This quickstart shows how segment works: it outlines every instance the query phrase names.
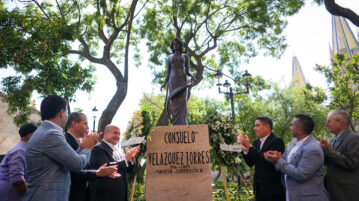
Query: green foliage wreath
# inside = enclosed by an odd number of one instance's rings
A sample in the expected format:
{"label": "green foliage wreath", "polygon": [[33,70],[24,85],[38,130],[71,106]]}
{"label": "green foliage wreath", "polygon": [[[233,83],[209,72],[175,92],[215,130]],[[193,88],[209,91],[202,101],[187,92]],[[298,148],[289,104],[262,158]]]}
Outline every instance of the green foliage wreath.
{"label": "green foliage wreath", "polygon": [[[149,110],[147,105],[142,105],[140,110],[136,111],[133,115],[128,124],[124,139],[128,139],[132,137],[142,137],[144,136],[146,140],[151,140],[150,133],[150,131],[153,126],[153,120],[151,112]],[[135,166],[135,172],[138,176],[137,177],[138,182],[140,183],[144,181],[145,167],[146,169],[145,163],[143,163],[146,155],[146,144],[141,144],[140,147],[140,151],[136,157],[137,158],[137,162],[140,163]],[[129,180],[133,180],[132,175],[129,178]]]}
{"label": "green foliage wreath", "polygon": [[209,136],[211,148],[211,158],[212,168],[219,169],[219,165],[222,165],[226,167],[229,174],[233,175],[237,175],[239,170],[246,167],[243,163],[242,165],[241,154],[238,152],[232,152],[224,151],[220,149],[220,144],[224,143],[229,145],[237,143],[237,137],[240,132],[239,128],[230,117],[219,114],[214,115],[210,115],[208,124],[209,128]]}

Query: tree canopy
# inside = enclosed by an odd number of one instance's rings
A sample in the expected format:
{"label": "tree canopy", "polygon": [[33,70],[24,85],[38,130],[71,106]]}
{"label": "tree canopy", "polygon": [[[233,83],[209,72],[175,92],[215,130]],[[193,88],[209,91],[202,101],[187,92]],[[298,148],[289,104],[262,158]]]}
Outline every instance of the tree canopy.
{"label": "tree canopy", "polygon": [[[19,22],[17,28],[11,30],[11,26],[8,26],[10,30],[19,35],[19,30],[27,28],[34,32],[38,35],[32,35],[28,33],[24,32],[24,36],[27,40],[34,38],[38,41],[31,40],[27,44],[39,47],[31,51],[14,46],[16,50],[24,51],[29,54],[37,54],[31,58],[25,57],[30,61],[36,61],[38,66],[46,66],[50,69],[48,71],[56,82],[50,79],[55,85],[62,80],[73,79],[71,74],[66,75],[65,69],[60,71],[59,76],[55,73],[57,69],[40,59],[44,58],[52,61],[63,68],[65,66],[70,69],[76,79],[77,74],[83,78],[92,78],[87,76],[93,71],[93,68],[86,72],[86,68],[81,69],[79,64],[70,66],[69,55],[76,55],[80,58],[71,57],[80,62],[86,60],[93,64],[98,64],[107,68],[115,78],[117,90],[113,97],[102,114],[99,121],[99,130],[103,130],[104,127],[111,122],[127,93],[128,81],[128,65],[130,45],[135,45],[136,41],[131,36],[132,26],[136,13],[135,13],[138,0],[129,1],[107,0],[92,0],[80,1],[74,0],[52,1],[46,1],[31,0],[27,1],[18,1],[24,4],[21,8],[16,8],[17,16],[10,15],[6,9],[2,9],[4,15],[10,22],[14,21],[18,17],[26,21],[32,22],[31,26],[25,23]],[[72,95],[85,84],[87,91],[92,89],[93,82],[85,82],[82,78],[82,82],[78,83],[69,82],[62,85],[58,84],[58,88],[68,91]],[[10,51],[13,43],[22,42],[16,38],[12,43],[6,38],[6,47],[3,47],[4,52],[13,58],[14,53]],[[12,79],[6,79],[4,85],[7,86],[14,82]],[[44,93],[35,84],[35,88],[41,95],[47,95]],[[8,67],[13,64],[9,60],[5,62]],[[25,97],[29,99],[31,93],[29,90]],[[24,79],[32,76],[29,74],[24,74]],[[60,95],[64,95],[60,91],[52,90]],[[55,55],[49,55],[50,50],[53,50]],[[120,70],[119,64],[123,64],[123,71]],[[30,71],[34,68],[31,66],[26,70]],[[14,99],[9,98],[8,100],[10,104]],[[11,37],[3,33],[3,37]],[[5,92],[11,92],[11,90],[5,90]],[[14,68],[16,72],[19,68]],[[81,73],[73,72],[77,70]],[[75,90],[68,90],[74,88]]]}
{"label": "tree canopy", "polygon": [[[284,17],[295,14],[303,5],[303,1],[294,0],[276,1],[272,1],[268,2],[260,0],[251,1],[247,0],[238,1],[230,0],[222,1],[190,0],[178,1],[167,1],[155,2],[145,8],[145,12],[143,20],[143,25],[140,30],[142,36],[148,40],[147,45],[150,52],[150,61],[153,68],[163,65],[166,56],[170,54],[169,46],[174,38],[180,38],[184,43],[186,51],[191,58],[191,69],[195,71],[197,82],[198,83],[202,80],[206,66],[216,69],[220,69],[226,67],[230,68],[229,72],[234,73],[237,69],[240,62],[254,56],[258,53],[257,48],[264,48],[266,54],[276,57],[280,57],[285,49],[285,37],[281,34],[286,25],[286,21]],[[163,69],[155,74],[161,78],[165,74]]]}
{"label": "tree canopy", "polygon": [[92,74],[94,70],[91,66],[86,67],[77,62],[70,61],[68,58],[63,56],[63,52],[67,49],[67,45],[61,41],[65,40],[72,40],[72,34],[71,30],[65,29],[66,25],[59,20],[49,21],[40,16],[36,10],[30,9],[33,6],[29,6],[27,12],[23,12],[18,9],[14,9],[9,11],[0,6],[0,69],[14,70],[16,73],[3,78],[1,82],[2,86],[2,91],[7,94],[6,100],[9,104],[8,113],[14,115],[14,122],[19,125],[27,122],[28,117],[31,113],[29,106],[31,101],[32,93],[36,92],[43,96],[54,94],[62,95],[68,101],[72,101],[77,90],[89,91],[93,89],[94,82]]}
{"label": "tree canopy", "polygon": [[182,40],[184,44],[186,53],[190,56],[191,70],[194,72],[196,79],[195,85],[199,84],[204,77],[213,77],[214,72],[209,69],[226,69],[232,76],[237,77],[240,75],[238,68],[241,63],[258,54],[258,48],[265,50],[265,54],[276,57],[280,57],[286,47],[285,38],[281,33],[286,26],[286,22],[285,17],[295,14],[305,2],[301,0],[290,0],[278,1],[248,0],[210,0],[173,0],[171,1],[159,1],[153,2],[145,8],[145,13],[142,21],[143,25],[140,30],[141,36],[148,40],[147,44],[150,54],[150,63],[155,75],[155,82],[161,82],[165,74],[165,68],[158,68],[164,65],[166,57],[170,54],[169,46],[174,38],[178,38]]}
{"label": "tree canopy", "polygon": [[316,65],[315,69],[325,75],[328,84],[331,97],[329,108],[334,110],[339,109],[347,111],[353,121],[352,122],[352,129],[354,129],[355,121],[359,121],[359,75],[359,68],[358,70],[359,62],[359,55],[355,55],[349,59],[347,55],[342,54],[338,54],[333,56],[332,61],[330,66],[326,66]]}

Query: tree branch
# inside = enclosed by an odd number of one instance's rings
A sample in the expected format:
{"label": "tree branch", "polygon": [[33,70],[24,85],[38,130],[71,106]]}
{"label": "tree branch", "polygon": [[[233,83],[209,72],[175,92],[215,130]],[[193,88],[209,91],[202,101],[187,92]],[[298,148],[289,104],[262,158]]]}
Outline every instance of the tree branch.
{"label": "tree branch", "polygon": [[245,26],[234,27],[236,28],[229,29],[223,32],[227,32],[236,31],[243,28],[249,28],[249,26],[247,25],[243,25]]}
{"label": "tree branch", "polygon": [[[122,25],[117,28],[120,30],[122,30],[127,24],[132,12],[132,9],[136,9],[135,8],[138,1],[139,0],[133,0],[129,11],[125,20]],[[133,8],[134,3],[135,4],[135,5]],[[133,2],[137,2],[135,3]]]}
{"label": "tree branch", "polygon": [[135,15],[134,17],[135,19],[142,10],[148,2],[150,0],[146,0],[144,4],[143,5]]}
{"label": "tree branch", "polygon": [[76,54],[84,57],[90,61],[94,63],[103,64],[103,63],[102,59],[96,58],[91,56],[89,52],[80,51],[76,50],[70,50],[69,49],[68,54]]}
{"label": "tree branch", "polygon": [[206,54],[211,50],[215,49],[217,46],[217,37],[213,35],[210,31],[208,27],[208,23],[206,23],[206,29],[208,33],[213,40],[213,46],[210,45],[211,40],[210,39],[207,43],[207,49],[202,52],[199,56],[202,57]]}
{"label": "tree branch", "polygon": [[55,0],[58,8],[61,16],[62,16],[63,19],[64,17],[64,16],[61,8],[58,2],[58,0]]}
{"label": "tree branch", "polygon": [[[51,21],[49,17],[38,2],[36,1],[38,0],[33,0],[31,1],[37,5],[37,6],[45,16],[48,21]],[[31,2],[29,1],[23,1],[19,0],[19,2]]]}
{"label": "tree branch", "polygon": [[359,27],[359,16],[355,12],[350,9],[342,7],[335,3],[335,0],[324,0],[325,8],[326,6],[327,11],[333,15],[340,16],[344,17],[348,19],[354,24],[358,27]]}
{"label": "tree branch", "polygon": [[77,1],[78,0],[73,0],[74,3],[77,7],[79,16],[78,19],[78,27],[80,27],[81,19],[81,10],[79,5]]}
{"label": "tree branch", "polygon": [[[209,13],[210,8],[210,4],[209,3],[208,10],[206,17],[198,26],[193,33],[193,35],[196,35],[199,30],[202,26],[204,24],[206,24],[206,26],[208,25],[208,19],[209,19],[215,14],[223,9],[228,8],[228,6],[226,6],[226,4],[222,7],[216,10],[215,10],[211,13]],[[209,27],[207,27],[205,27],[207,28]]]}
{"label": "tree branch", "polygon": [[107,37],[105,35],[102,28],[101,29],[99,25],[98,27],[98,35],[105,44],[107,44],[109,41]]}
{"label": "tree branch", "polygon": [[86,58],[90,61],[94,63],[103,64],[104,64],[104,63],[103,59],[96,58],[91,55],[89,49],[89,48],[85,40],[81,37],[78,38],[78,39],[83,46],[84,50],[84,51],[73,50],[69,50],[68,54],[77,54],[82,56]]}
{"label": "tree branch", "polygon": [[131,34],[132,24],[134,17],[135,10],[138,0],[133,0],[130,10],[129,16],[130,16],[128,23],[127,35],[126,38],[125,55],[125,60],[124,65],[125,63],[124,70],[124,76],[126,83],[128,80],[128,62],[129,52],[130,38]]}
{"label": "tree branch", "polygon": [[201,46],[200,45],[201,48],[204,47],[207,42],[207,41],[211,39],[211,38],[210,34],[209,36],[207,36],[205,40],[203,42]]}
{"label": "tree branch", "polygon": [[173,18],[174,23],[172,24],[175,26],[176,30],[176,36],[177,38],[181,38],[181,34],[180,36],[181,32],[181,30],[178,25],[177,17],[174,15]]}

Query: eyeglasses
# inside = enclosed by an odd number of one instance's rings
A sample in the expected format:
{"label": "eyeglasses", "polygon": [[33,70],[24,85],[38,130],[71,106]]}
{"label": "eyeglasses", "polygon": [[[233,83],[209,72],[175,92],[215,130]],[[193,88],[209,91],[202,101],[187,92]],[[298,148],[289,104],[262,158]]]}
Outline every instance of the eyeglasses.
{"label": "eyeglasses", "polygon": [[[326,123],[330,123],[331,121],[332,120],[327,120]],[[333,121],[340,121],[335,119],[334,119]]]}

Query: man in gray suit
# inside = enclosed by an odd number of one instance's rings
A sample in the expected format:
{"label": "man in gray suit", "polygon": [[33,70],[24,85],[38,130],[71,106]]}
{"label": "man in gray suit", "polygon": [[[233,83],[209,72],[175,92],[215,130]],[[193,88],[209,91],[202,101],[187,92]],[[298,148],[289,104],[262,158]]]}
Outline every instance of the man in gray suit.
{"label": "man in gray suit", "polygon": [[311,134],[314,128],[314,123],[310,116],[299,114],[292,120],[290,128],[292,136],[295,138],[290,144],[288,148],[282,156],[280,152],[272,151],[265,152],[265,159],[275,164],[276,169],[283,172],[282,179],[286,192],[286,201],[329,201],[328,194],[324,186],[323,179],[323,171],[324,155],[320,146]]}
{"label": "man in gray suit", "polygon": [[328,114],[326,125],[329,131],[335,135],[329,142],[323,138],[319,145],[323,148],[325,156],[325,164],[327,168],[325,179],[325,183],[331,199],[333,201],[359,201],[358,189],[359,187],[359,135],[358,135],[349,129],[350,125],[350,117],[345,111],[338,110],[332,111]]}
{"label": "man in gray suit", "polygon": [[45,98],[41,103],[40,109],[43,122],[34,133],[32,137],[28,143],[26,153],[25,153],[29,179],[28,190],[23,200],[24,201],[67,201],[69,196],[70,178],[70,171],[79,171],[86,166],[90,158],[91,151],[98,139],[98,135],[90,135],[85,137],[78,150],[74,151],[67,142],[63,133],[63,129],[67,121],[67,104],[64,99],[56,95],[52,95]]}

